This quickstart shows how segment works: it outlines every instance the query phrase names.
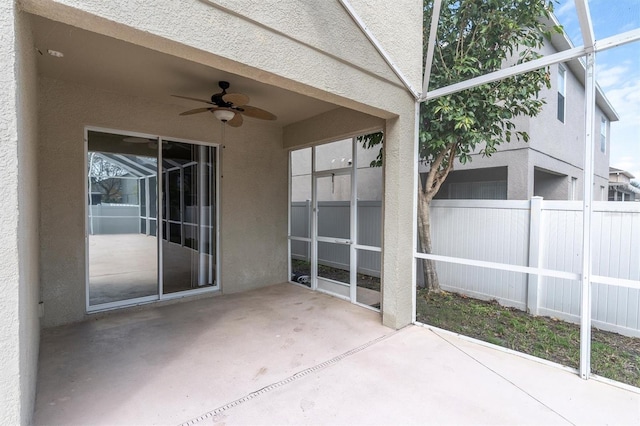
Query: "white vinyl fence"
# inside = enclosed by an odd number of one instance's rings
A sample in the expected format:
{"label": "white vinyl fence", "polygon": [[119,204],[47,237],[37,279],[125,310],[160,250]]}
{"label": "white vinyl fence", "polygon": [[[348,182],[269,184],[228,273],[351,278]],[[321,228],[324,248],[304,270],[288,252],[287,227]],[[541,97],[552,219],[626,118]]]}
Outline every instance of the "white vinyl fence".
{"label": "white vinyl fence", "polygon": [[[528,266],[581,274],[582,203],[578,201],[545,201],[535,196],[531,201],[478,200],[434,200],[431,205],[433,253],[438,255],[523,266]],[[626,286],[596,283],[592,285],[592,318],[594,327],[640,338],[640,247],[640,203],[594,202],[592,275],[636,281],[634,285]],[[492,300],[536,314],[559,318],[579,323],[581,290],[579,281],[444,262],[436,262],[442,289],[486,300]],[[292,235],[309,237],[310,211],[305,203],[298,203],[292,207]],[[380,203],[358,213],[358,228],[363,238],[380,224]],[[292,255],[306,259],[308,243],[292,242]],[[347,259],[326,258],[334,266],[347,265]],[[418,262],[418,286],[422,283],[420,262]],[[367,265],[367,269],[375,269],[379,274],[379,257],[377,265]],[[366,222],[376,220],[374,225]],[[345,208],[339,206],[323,208]]]}
{"label": "white vinyl fence", "polygon": [[128,234],[140,232],[140,205],[112,204],[89,205],[89,216],[88,220],[89,234],[93,235],[116,234]]}
{"label": "white vinyl fence", "polygon": [[[438,200],[432,203],[432,229],[434,254],[523,266],[529,266],[579,274],[581,270],[582,218],[582,203],[567,201],[545,201],[536,197],[531,201],[519,201]],[[512,306],[538,314],[579,323],[581,287],[578,281],[441,262],[436,265],[443,289],[487,300],[494,299],[507,306]],[[593,242],[592,275],[640,282],[640,203],[595,202],[593,218]],[[640,290],[637,285],[631,287],[594,283],[592,287],[592,318],[594,326],[627,335],[640,337]]]}

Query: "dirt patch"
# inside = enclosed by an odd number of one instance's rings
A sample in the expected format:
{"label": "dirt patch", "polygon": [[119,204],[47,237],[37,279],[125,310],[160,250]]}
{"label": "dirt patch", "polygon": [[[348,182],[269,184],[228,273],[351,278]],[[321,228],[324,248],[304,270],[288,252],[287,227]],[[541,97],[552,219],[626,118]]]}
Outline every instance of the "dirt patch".
{"label": "dirt patch", "polygon": [[[292,259],[291,265],[292,271],[292,280],[308,286],[310,285],[310,263],[305,261]],[[345,283],[348,283],[350,279],[350,275],[349,271],[324,265],[318,265],[318,276]],[[357,276],[357,287],[366,288],[371,290],[380,291],[380,279],[381,278],[358,273]]]}

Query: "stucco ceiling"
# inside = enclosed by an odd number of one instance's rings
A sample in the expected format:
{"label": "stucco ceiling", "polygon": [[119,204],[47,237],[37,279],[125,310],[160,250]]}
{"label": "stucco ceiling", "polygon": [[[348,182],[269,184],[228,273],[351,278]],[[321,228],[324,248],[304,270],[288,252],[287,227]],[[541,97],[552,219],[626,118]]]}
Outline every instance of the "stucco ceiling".
{"label": "stucco ceiling", "polygon": [[[32,19],[35,48],[41,53],[36,55],[39,75],[46,77],[94,87],[109,91],[142,97],[163,103],[181,105],[186,110],[206,105],[193,101],[174,98],[171,94],[207,99],[213,94],[220,91],[217,84],[220,80],[230,81],[232,87],[227,91],[245,93],[251,98],[250,105],[265,109],[275,114],[278,118],[274,125],[284,126],[336,108],[335,105],[286,90],[162,53],[109,37],[33,15]],[[64,53],[64,57],[60,58],[47,54],[50,49]],[[246,121],[257,120],[248,117]]]}

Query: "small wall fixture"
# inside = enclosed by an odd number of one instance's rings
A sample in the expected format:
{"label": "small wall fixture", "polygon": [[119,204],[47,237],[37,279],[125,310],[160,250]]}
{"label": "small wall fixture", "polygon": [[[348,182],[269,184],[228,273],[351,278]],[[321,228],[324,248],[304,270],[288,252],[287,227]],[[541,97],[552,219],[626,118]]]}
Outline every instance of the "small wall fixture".
{"label": "small wall fixture", "polygon": [[225,123],[230,120],[234,118],[235,114],[234,112],[229,110],[223,109],[216,109],[213,113],[216,118],[222,122]]}
{"label": "small wall fixture", "polygon": [[48,49],[47,52],[50,55],[57,58],[61,58],[65,56],[64,55],[62,52],[50,49]]}

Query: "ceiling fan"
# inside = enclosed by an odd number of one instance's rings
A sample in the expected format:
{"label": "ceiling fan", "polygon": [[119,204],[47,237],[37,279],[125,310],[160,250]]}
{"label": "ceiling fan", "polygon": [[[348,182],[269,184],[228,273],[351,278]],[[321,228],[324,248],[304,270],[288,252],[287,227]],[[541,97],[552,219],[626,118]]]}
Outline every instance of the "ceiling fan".
{"label": "ceiling fan", "polygon": [[277,118],[274,114],[262,109],[248,105],[250,99],[247,95],[239,93],[227,93],[226,90],[230,87],[230,83],[225,81],[220,81],[218,84],[222,91],[211,96],[211,101],[185,96],[171,95],[178,98],[187,99],[206,103],[212,106],[198,108],[182,112],[180,116],[196,114],[209,111],[213,113],[215,117],[224,123],[226,123],[233,127],[238,127],[242,125],[243,121],[243,115],[254,118],[266,120],[274,120]]}

